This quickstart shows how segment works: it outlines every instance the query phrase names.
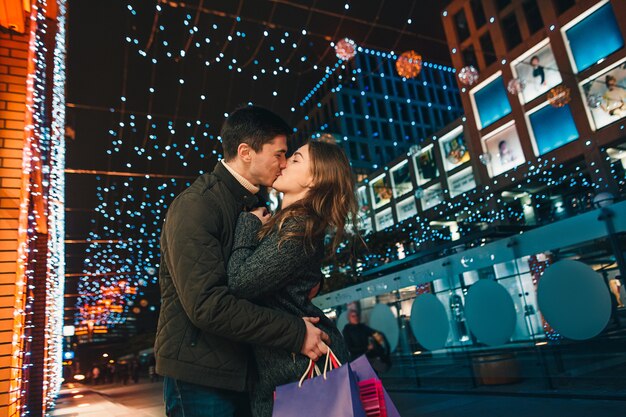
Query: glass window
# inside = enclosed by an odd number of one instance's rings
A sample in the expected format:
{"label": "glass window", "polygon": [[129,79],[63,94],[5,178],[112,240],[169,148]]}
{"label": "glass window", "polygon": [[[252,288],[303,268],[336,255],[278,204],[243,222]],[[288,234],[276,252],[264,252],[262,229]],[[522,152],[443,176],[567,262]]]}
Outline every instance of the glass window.
{"label": "glass window", "polygon": [[457,31],[458,41],[459,43],[463,41],[468,38],[470,34],[465,12],[463,9],[457,13],[454,17],[455,22]]}
{"label": "glass window", "polygon": [[486,23],[486,19],[484,11],[482,4],[482,0],[471,0],[470,5],[472,12],[476,29],[480,28],[482,26]]}
{"label": "glass window", "polygon": [[499,76],[476,91],[471,93],[475,108],[478,114],[479,124],[479,129],[486,127],[507,115],[511,112],[511,107],[507,96],[507,92],[504,86],[503,80],[501,74]]}
{"label": "glass window", "polygon": [[449,171],[469,161],[471,159],[464,139],[462,126],[460,126],[449,133],[440,138],[439,141],[440,148],[445,170]]}
{"label": "glass window", "polygon": [[361,159],[367,161],[371,161],[371,158],[368,145],[363,143],[360,143],[359,146],[361,153]]}
{"label": "glass window", "polygon": [[410,197],[396,204],[396,210],[399,223],[400,222],[417,214],[417,209],[414,197]]}
{"label": "glass window", "polygon": [[475,51],[473,45],[471,45],[464,49],[463,49],[462,53],[464,65],[467,66],[471,65],[477,67],[478,67]]}
{"label": "glass window", "polygon": [[487,66],[490,65],[496,61],[496,56],[494,48],[489,31],[486,31],[480,38],[480,43],[483,54],[483,57]]}
{"label": "glass window", "polygon": [[533,34],[539,30],[544,27],[544,25],[538,5],[536,0],[525,0],[522,6],[530,33]]}
{"label": "glass window", "polygon": [[531,127],[531,134],[533,135],[536,146],[536,151],[539,156],[575,140],[579,137],[569,105],[557,108],[547,105],[529,115],[529,119]]}
{"label": "glass window", "polygon": [[575,0],[553,0],[553,3],[556,10],[558,14],[561,14],[568,10],[575,4]]}
{"label": "glass window", "polygon": [[610,3],[606,4],[565,31],[566,36],[574,63],[578,71],[582,71],[596,63],[624,46],[624,40],[616,20],[612,7]]}
{"label": "glass window", "polygon": [[515,13],[513,12],[506,16],[501,19],[501,27],[505,42],[508,50],[512,49],[521,43],[522,39],[519,27]]}
{"label": "glass window", "polygon": [[434,152],[434,146],[431,144],[417,153],[414,157],[414,163],[416,167],[416,173],[417,183],[420,185],[424,184],[438,177],[439,173],[436,162]]}
{"label": "glass window", "polygon": [[525,161],[519,138],[514,124],[512,122],[511,125],[484,139],[484,146],[487,156],[486,160],[487,166],[490,176],[494,177],[519,165]]}
{"label": "glass window", "polygon": [[608,70],[594,76],[590,79],[582,83],[582,87],[585,97],[583,101],[587,108],[587,110],[590,114],[596,129],[599,129],[626,117],[626,60],[623,60]]}
{"label": "glass window", "polygon": [[397,198],[403,196],[409,192],[411,192],[413,188],[408,160],[404,160],[403,162],[397,165],[390,170],[391,175],[392,187],[394,198]]}
{"label": "glass window", "polygon": [[371,193],[372,197],[373,208],[376,209],[385,205],[389,203],[391,199],[391,192],[390,188],[387,183],[387,174],[382,174],[382,175],[372,180],[370,184]]}
{"label": "glass window", "polygon": [[524,89],[521,94],[523,103],[527,103],[543,94],[549,90],[562,82],[562,79],[553,53],[550,44],[548,42],[543,46],[539,46],[535,47],[521,57],[512,62],[513,74],[522,81],[525,85]]}
{"label": "glass window", "polygon": [[394,223],[393,214],[391,208],[388,208],[376,214],[375,218],[376,220],[376,230],[382,230],[393,225]]}
{"label": "glass window", "polygon": [[443,194],[441,184],[436,184],[424,190],[421,198],[421,202],[422,210],[426,210],[435,206],[443,202]]}
{"label": "glass window", "polygon": [[467,169],[464,169],[460,172],[449,177],[448,182],[450,197],[454,197],[463,193],[471,190],[475,188],[476,186],[475,180],[473,174],[472,168],[468,167]]}
{"label": "glass window", "polygon": [[496,6],[499,11],[503,10],[506,7],[510,4],[511,4],[511,0],[496,0]]}

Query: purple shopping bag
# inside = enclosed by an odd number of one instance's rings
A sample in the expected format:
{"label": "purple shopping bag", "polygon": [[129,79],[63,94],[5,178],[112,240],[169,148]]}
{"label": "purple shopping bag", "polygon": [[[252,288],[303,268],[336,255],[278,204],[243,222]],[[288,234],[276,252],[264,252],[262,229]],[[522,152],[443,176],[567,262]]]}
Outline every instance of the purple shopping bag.
{"label": "purple shopping bag", "polygon": [[[367,417],[360,401],[359,391],[356,379],[348,364],[321,375],[307,380],[279,386],[276,390],[272,417],[279,417]],[[305,374],[312,375],[312,367],[311,362]]]}
{"label": "purple shopping bag", "polygon": [[[378,379],[379,378],[371,366],[366,356],[362,355],[348,364],[356,377],[357,382],[368,380],[373,378]],[[398,411],[387,392],[383,387],[386,410],[388,417],[401,417]]]}

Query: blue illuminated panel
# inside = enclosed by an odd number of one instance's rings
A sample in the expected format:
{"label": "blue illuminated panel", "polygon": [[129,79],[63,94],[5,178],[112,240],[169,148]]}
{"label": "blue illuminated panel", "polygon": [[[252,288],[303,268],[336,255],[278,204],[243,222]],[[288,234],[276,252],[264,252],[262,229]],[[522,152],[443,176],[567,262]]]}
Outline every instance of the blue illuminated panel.
{"label": "blue illuminated panel", "polygon": [[534,135],[539,155],[542,155],[550,151],[560,147],[579,138],[579,134],[576,127],[568,104],[560,108],[556,108],[550,105],[548,105],[529,116],[530,122]]}
{"label": "blue illuminated panel", "polygon": [[484,128],[490,125],[510,113],[511,109],[508,99],[506,90],[501,75],[479,90],[474,93],[474,100],[479,116],[481,127]]}
{"label": "blue illuminated panel", "polygon": [[566,34],[573,57],[578,71],[582,71],[596,63],[624,46],[624,40],[617,23],[611,4],[609,2],[565,32]]}

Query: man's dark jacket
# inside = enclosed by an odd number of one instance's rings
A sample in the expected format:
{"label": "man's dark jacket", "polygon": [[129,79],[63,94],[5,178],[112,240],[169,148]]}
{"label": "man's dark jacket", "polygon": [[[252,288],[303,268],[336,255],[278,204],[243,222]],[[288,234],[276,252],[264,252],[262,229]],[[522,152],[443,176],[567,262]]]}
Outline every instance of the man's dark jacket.
{"label": "man's dark jacket", "polygon": [[180,380],[210,387],[241,391],[246,389],[248,365],[250,359],[249,344],[269,346],[298,353],[305,338],[306,327],[302,319],[258,306],[236,298],[227,291],[226,266],[231,250],[236,222],[239,214],[244,208],[254,206],[258,198],[245,189],[222,164],[218,163],[213,173],[202,175],[173,201],[167,213],[161,237],[161,263],[159,277],[161,292],[161,308],[155,344],[156,367],[159,374]]}

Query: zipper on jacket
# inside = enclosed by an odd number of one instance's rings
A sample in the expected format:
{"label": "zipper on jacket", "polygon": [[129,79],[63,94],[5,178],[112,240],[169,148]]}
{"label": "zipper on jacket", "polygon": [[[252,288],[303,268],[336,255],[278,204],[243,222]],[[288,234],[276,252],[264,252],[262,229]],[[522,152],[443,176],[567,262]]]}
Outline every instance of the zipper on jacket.
{"label": "zipper on jacket", "polygon": [[200,331],[198,328],[194,327],[193,327],[191,335],[190,345],[191,347],[195,347],[197,345],[197,341],[199,336]]}

